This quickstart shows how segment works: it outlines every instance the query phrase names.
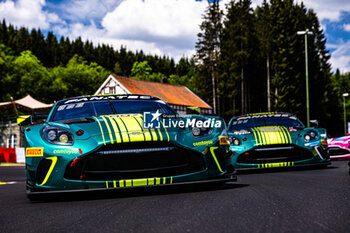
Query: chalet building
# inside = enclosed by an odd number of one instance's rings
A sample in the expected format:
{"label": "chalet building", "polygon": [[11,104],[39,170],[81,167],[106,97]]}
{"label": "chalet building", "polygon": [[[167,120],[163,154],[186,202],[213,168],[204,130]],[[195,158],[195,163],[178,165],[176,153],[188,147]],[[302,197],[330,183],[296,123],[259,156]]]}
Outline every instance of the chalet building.
{"label": "chalet building", "polygon": [[140,80],[133,79],[114,75],[110,75],[99,88],[94,95],[103,94],[143,94],[148,95],[155,96],[163,100],[168,104],[180,114],[186,114],[187,109],[190,107],[195,107],[200,109],[200,113],[205,114],[212,114],[212,107],[204,101],[189,89],[187,87],[155,82]]}

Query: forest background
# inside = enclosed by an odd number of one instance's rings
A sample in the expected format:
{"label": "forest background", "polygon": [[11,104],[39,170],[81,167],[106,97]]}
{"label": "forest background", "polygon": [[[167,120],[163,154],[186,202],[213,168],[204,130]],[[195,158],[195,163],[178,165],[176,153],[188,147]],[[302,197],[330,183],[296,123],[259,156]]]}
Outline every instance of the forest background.
{"label": "forest background", "polygon": [[[170,84],[186,86],[214,107],[215,113],[228,120],[234,115],[253,112],[284,111],[296,114],[305,124],[306,118],[305,56],[305,43],[304,36],[297,35],[298,31],[310,30],[313,34],[308,36],[308,53],[310,108],[310,118],[318,120],[321,127],[325,127],[332,136],[339,136],[343,134],[343,100],[342,93],[350,93],[350,73],[340,74],[339,70],[333,73],[329,62],[330,56],[325,46],[326,39],[315,11],[291,0],[277,0],[265,1],[254,9],[250,0],[232,1],[225,6],[225,12],[221,11],[217,0],[209,2],[201,23],[196,46],[196,54],[192,57],[183,57],[176,63],[172,57],[145,54],[142,50],[133,52],[122,46],[118,49],[106,44],[93,45],[92,41],[84,41],[80,38],[71,41],[68,37],[56,37],[52,31],[44,35],[40,29],[16,28],[4,20],[0,24],[0,101],[9,101],[11,96],[16,100],[28,94],[41,101],[48,103],[68,97],[93,94],[111,73],[126,77],[158,82],[166,80]],[[347,109],[350,105],[350,97],[345,100]],[[350,109],[346,117],[350,120]]]}

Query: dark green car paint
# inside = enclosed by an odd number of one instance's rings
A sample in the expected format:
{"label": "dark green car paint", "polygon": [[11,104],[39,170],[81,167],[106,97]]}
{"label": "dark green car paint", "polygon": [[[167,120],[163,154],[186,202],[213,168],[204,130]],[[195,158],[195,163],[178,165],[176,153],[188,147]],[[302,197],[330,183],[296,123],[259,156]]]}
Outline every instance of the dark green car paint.
{"label": "dark green car paint", "polygon": [[[147,186],[170,184],[224,178],[228,175],[227,168],[230,164],[229,155],[229,145],[220,145],[219,136],[226,136],[226,125],[220,117],[209,117],[221,123],[221,127],[214,127],[209,135],[194,137],[191,132],[191,128],[170,127],[166,128],[162,125],[159,129],[143,129],[143,113],[96,115],[95,116],[56,121],[51,121],[53,115],[63,101],[81,100],[82,96],[57,102],[51,111],[47,122],[41,125],[32,126],[25,129],[26,165],[27,189],[29,195],[38,192],[65,190],[96,189],[106,189],[124,187]],[[45,127],[50,127],[61,130],[64,134],[73,135],[73,145],[62,145],[49,142],[43,132]],[[209,118],[200,116],[187,116],[173,119],[187,120]],[[92,96],[87,96],[81,103],[91,101]],[[118,95],[108,95],[108,100],[119,97]],[[151,163],[156,163],[155,158],[162,161],[153,167]],[[142,95],[125,95],[134,99]],[[155,101],[162,101],[155,97],[150,98]],[[170,165],[162,168],[162,163]],[[127,168],[123,169],[123,162]],[[170,162],[165,159],[169,156]],[[116,160],[120,165],[115,165]],[[176,153],[182,153],[180,157]]]}
{"label": "dark green car paint", "polygon": [[[327,145],[326,130],[322,128],[306,128],[294,115],[287,113],[258,113],[254,114],[248,114],[232,118],[228,126],[228,133],[231,144],[231,151],[233,152],[232,163],[237,170],[283,167],[308,166],[315,165],[322,165],[326,166],[329,162],[329,156],[326,150]],[[310,133],[315,136],[306,141]]]}

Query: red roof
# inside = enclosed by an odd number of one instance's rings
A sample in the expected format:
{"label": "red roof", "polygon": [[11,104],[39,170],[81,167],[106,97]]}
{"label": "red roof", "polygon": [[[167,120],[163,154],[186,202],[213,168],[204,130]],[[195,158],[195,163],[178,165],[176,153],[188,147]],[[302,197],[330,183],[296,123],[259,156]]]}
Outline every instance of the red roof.
{"label": "red roof", "polygon": [[161,99],[167,103],[170,104],[188,106],[194,106],[207,109],[213,109],[209,105],[187,88],[184,86],[178,86],[169,84],[140,80],[118,76],[113,75],[125,88],[133,94],[142,94],[155,96]]}

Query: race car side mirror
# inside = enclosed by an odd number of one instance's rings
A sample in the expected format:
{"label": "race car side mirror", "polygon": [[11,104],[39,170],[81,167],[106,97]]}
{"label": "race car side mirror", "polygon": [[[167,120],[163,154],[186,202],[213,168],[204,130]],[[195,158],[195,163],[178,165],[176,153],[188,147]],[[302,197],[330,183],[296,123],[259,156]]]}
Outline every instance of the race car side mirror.
{"label": "race car side mirror", "polygon": [[318,128],[319,126],[318,120],[312,120],[308,121],[310,122],[310,127]]}
{"label": "race car side mirror", "polygon": [[199,115],[200,113],[200,108],[198,107],[187,107],[186,110],[186,114],[191,115]]}

